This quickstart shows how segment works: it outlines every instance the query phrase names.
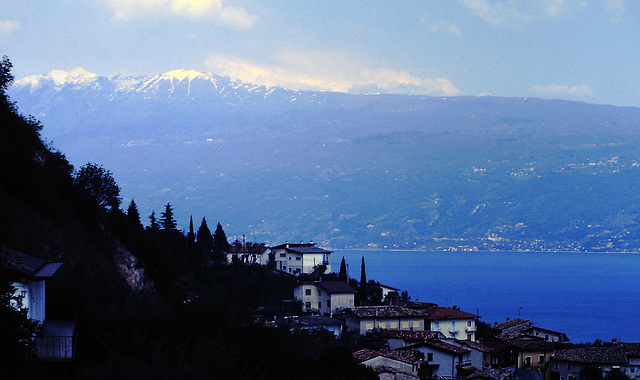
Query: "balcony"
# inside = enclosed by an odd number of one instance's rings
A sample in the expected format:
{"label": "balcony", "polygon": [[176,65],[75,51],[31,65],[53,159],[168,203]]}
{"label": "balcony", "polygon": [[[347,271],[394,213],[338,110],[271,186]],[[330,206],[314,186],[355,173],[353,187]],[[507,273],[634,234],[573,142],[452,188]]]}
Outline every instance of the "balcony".
{"label": "balcony", "polygon": [[477,331],[477,326],[467,326],[465,329],[466,332],[468,333],[472,333]]}

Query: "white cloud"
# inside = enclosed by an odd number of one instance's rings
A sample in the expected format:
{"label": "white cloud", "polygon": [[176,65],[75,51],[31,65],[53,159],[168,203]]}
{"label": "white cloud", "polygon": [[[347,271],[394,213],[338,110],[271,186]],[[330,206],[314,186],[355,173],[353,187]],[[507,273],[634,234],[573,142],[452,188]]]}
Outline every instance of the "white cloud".
{"label": "white cloud", "polygon": [[536,20],[536,16],[527,11],[526,7],[523,7],[520,3],[511,1],[494,1],[490,2],[487,0],[458,0],[462,5],[487,22],[495,26],[506,26],[519,25],[523,23],[530,23]]}
{"label": "white cloud", "polygon": [[207,70],[247,82],[269,86],[279,86],[299,90],[316,90],[346,92],[378,92],[435,95],[445,95],[450,96],[459,94],[459,90],[446,78],[420,78],[413,76],[406,71],[397,71],[386,68],[369,68],[359,62],[348,55],[340,52],[324,51],[309,51],[303,52],[284,50],[274,57],[276,62],[270,65],[260,64],[232,56],[220,54],[211,54],[206,61]]}
{"label": "white cloud", "polygon": [[559,19],[587,8],[589,2],[585,0],[538,0],[534,1],[528,0],[459,0],[462,6],[468,9],[479,17],[492,25],[500,27],[511,27],[529,24],[547,19]]}
{"label": "white cloud", "polygon": [[543,96],[564,96],[585,97],[595,95],[595,90],[587,85],[571,86],[553,84],[542,86],[541,85],[532,87],[530,90],[533,94]]}
{"label": "white cloud", "polygon": [[2,36],[6,36],[12,33],[18,29],[20,28],[20,24],[18,21],[12,20],[0,20],[0,37]]}
{"label": "white cloud", "polygon": [[103,0],[107,7],[111,8],[116,19],[123,20],[129,20],[151,16],[178,16],[196,20],[217,22],[232,27],[242,29],[247,29],[251,27],[255,24],[257,17],[248,13],[243,9],[225,5],[223,4],[224,0]]}
{"label": "white cloud", "polygon": [[459,28],[455,25],[444,21],[437,23],[431,23],[424,19],[423,19],[421,23],[429,32],[434,33],[444,33],[456,35],[461,35],[462,33]]}
{"label": "white cloud", "polygon": [[628,0],[602,0],[604,6],[609,12],[611,16],[611,21],[615,23],[621,21],[623,17],[627,10],[627,6]]}
{"label": "white cloud", "polygon": [[587,7],[587,1],[571,0],[541,0],[544,8],[545,13],[549,16],[556,18],[561,17],[565,15],[573,12],[578,11]]}

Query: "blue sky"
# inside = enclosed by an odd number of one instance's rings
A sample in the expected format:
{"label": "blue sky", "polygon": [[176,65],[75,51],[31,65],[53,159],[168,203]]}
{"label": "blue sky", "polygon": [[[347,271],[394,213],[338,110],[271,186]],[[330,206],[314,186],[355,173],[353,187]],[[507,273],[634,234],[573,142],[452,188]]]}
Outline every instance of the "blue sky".
{"label": "blue sky", "polygon": [[204,70],[254,83],[298,89],[423,94],[439,96],[481,95],[556,98],[625,106],[640,106],[640,1],[624,0],[464,0],[380,1],[186,0],[13,0],[0,2],[0,54],[10,56],[16,78],[59,70],[80,72],[84,70],[100,75],[158,74],[180,68]]}

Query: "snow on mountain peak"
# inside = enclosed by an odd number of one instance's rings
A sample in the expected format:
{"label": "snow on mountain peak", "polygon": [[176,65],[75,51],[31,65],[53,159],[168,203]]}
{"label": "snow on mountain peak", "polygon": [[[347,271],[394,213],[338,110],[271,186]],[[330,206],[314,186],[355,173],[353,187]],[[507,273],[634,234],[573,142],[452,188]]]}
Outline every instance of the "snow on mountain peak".
{"label": "snow on mountain peak", "polygon": [[60,70],[52,70],[48,75],[31,75],[16,81],[16,85],[29,86],[36,88],[41,86],[45,82],[53,82],[54,85],[59,87],[68,84],[82,84],[91,82],[97,79],[97,75],[88,71],[81,67],[79,67],[68,72]]}
{"label": "snow on mountain peak", "polygon": [[211,74],[202,71],[192,70],[179,69],[177,70],[173,70],[165,73],[161,75],[161,77],[170,79],[174,79],[180,81],[184,80],[186,78],[190,80],[197,78],[211,79]]}

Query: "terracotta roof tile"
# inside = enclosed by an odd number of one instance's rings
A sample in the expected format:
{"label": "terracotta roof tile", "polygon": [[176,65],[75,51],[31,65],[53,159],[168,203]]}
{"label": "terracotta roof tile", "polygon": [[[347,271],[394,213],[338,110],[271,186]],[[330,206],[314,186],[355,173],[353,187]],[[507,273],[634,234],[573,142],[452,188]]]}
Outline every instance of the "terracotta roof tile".
{"label": "terracotta roof tile", "polygon": [[359,307],[355,307],[348,310],[360,318],[367,317],[392,318],[393,317],[421,317],[424,315],[417,311],[405,308],[398,306],[363,306]]}
{"label": "terracotta roof tile", "polygon": [[445,338],[444,334],[438,331],[428,331],[406,330],[397,330],[385,329],[381,331],[384,338],[394,338],[403,339],[409,341],[421,341],[434,339]]}
{"label": "terracotta roof tile", "polygon": [[363,349],[353,353],[353,355],[359,362],[363,362],[370,359],[380,356],[411,364],[415,364],[419,363],[423,355],[420,351],[414,350],[396,350],[388,349],[376,351],[378,350]]}
{"label": "terracotta roof tile", "polygon": [[471,319],[479,317],[474,314],[469,313],[456,309],[448,307],[437,307],[432,309],[428,310],[423,313],[428,319],[434,320],[457,319]]}
{"label": "terracotta roof tile", "polygon": [[556,360],[595,364],[626,364],[628,361],[623,348],[618,346],[619,347],[586,347],[569,349],[556,351],[557,352],[551,358]]}

